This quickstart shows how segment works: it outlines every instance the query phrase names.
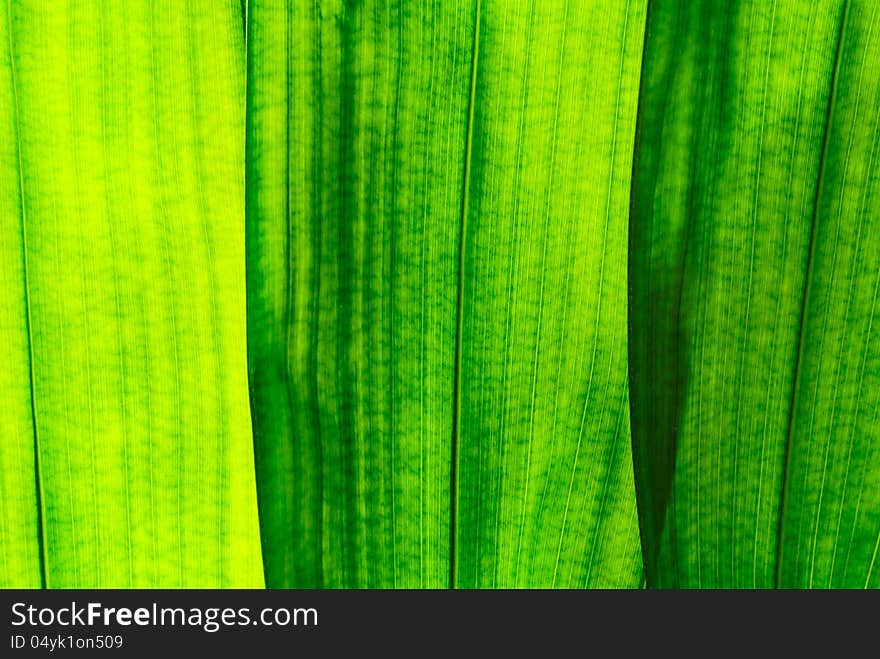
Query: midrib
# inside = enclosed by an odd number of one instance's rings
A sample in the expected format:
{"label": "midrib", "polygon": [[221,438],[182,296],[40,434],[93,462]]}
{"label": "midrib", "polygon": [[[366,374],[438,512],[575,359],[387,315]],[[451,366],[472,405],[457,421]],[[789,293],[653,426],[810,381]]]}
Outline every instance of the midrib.
{"label": "midrib", "polygon": [[476,84],[478,71],[481,0],[476,0],[472,59],[465,146],[465,155],[460,223],[457,289],[457,308],[453,408],[453,428],[450,491],[451,499],[450,522],[450,588],[456,588],[456,570],[459,544],[456,537],[457,528],[456,519],[459,507],[459,492],[458,481],[459,463],[459,446],[461,431],[461,389],[464,300],[465,256],[467,236],[467,222],[470,186],[471,163]]}
{"label": "midrib", "polygon": [[798,329],[797,350],[794,372],[794,383],[789,408],[788,430],[784,447],[784,460],[785,464],[782,476],[782,491],[780,502],[777,530],[775,588],[781,588],[785,521],[789,489],[795,412],[800,386],[801,369],[803,362],[808,301],[815,257],[819,202],[821,197],[827,161],[827,151],[832,118],[834,111],[841,61],[841,54],[845,38],[849,12],[849,0],[844,0],[830,88],[830,99],[827,107],[820,156],[819,171],[814,199],[806,268]]}
{"label": "midrib", "polygon": [[28,265],[26,208],[21,143],[20,114],[13,40],[13,27],[12,0],[7,0],[6,5],[11,84],[13,93],[14,114],[13,119],[16,141],[16,155],[18,167],[19,193],[22,240],[22,262],[24,281],[24,292],[26,312],[26,325],[29,359],[29,385],[32,423],[36,494],[37,534],[39,547],[41,584],[43,588],[49,588],[47,547],[45,521],[44,496],[41,471],[40,448],[37,426],[37,412],[35,390],[34,355]]}

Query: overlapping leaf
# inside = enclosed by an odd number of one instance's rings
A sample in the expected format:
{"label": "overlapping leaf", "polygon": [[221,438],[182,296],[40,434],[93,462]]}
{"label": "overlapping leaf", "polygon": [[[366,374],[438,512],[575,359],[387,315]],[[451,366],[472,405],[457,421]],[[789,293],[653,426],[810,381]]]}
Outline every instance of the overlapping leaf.
{"label": "overlapping leaf", "polygon": [[875,369],[878,343],[872,332],[877,255],[876,203],[871,193],[878,171],[875,158],[878,92],[876,20],[870,3],[830,1],[807,4],[787,1],[718,3],[657,0],[651,6],[642,86],[630,243],[632,419],[648,585],[697,587],[864,586],[871,578],[870,559],[878,536],[877,441]]}
{"label": "overlapping leaf", "polygon": [[269,585],[388,586],[639,585],[640,573],[627,426],[625,350],[625,238],[632,141],[644,13],[644,3],[488,2],[253,3],[250,10],[249,259],[251,366],[264,547]]}
{"label": "overlapping leaf", "polygon": [[256,586],[295,586],[393,587],[639,586],[644,568],[649,586],[880,587],[880,345],[877,325],[880,282],[880,4],[859,0],[773,1],[593,0],[320,0],[49,3],[5,0],[0,17],[0,325],[5,357],[0,380],[0,584],[7,586]]}

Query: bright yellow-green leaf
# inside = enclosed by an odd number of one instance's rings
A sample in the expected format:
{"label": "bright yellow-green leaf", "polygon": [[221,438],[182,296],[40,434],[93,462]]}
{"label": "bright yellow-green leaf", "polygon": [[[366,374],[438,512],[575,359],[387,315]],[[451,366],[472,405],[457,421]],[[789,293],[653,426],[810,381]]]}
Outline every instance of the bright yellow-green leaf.
{"label": "bright yellow-green leaf", "polygon": [[35,495],[41,503],[45,585],[53,587],[98,587],[259,586],[262,579],[246,379],[244,240],[244,46],[239,2],[44,2],[6,0],[2,14],[2,143],[2,266],[2,327],[5,352],[2,463],[5,584],[38,585]]}
{"label": "bright yellow-green leaf", "polygon": [[0,388],[3,398],[0,408],[0,587],[36,588],[42,584],[41,531],[35,460],[35,440],[31,398],[31,383],[25,272],[22,215],[16,85],[13,75],[10,44],[11,38],[8,3],[4,3],[0,17],[0,132],[4,137],[0,142],[0,265],[4,273],[0,281],[0,337],[3,341],[4,359],[0,374]]}

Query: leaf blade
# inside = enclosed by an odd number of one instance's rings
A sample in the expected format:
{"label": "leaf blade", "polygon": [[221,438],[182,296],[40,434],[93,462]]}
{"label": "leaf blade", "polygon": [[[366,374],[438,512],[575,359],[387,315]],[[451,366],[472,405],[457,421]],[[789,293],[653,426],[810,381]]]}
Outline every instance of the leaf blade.
{"label": "leaf blade", "polygon": [[15,135],[15,139],[4,140],[0,152],[3,173],[0,191],[0,216],[3,224],[0,230],[0,260],[6,273],[0,291],[0,334],[3,338],[7,357],[7,366],[0,371],[0,388],[4,393],[4,408],[0,418],[0,515],[0,549],[2,553],[0,584],[5,588],[35,588],[43,585],[40,518],[35,455],[35,435],[32,400],[31,361],[27,290],[24,259],[24,219],[21,201],[21,180],[16,82],[13,67],[13,47],[10,22],[10,3],[0,10],[0,69],[3,79],[0,95],[0,120],[7,134]]}
{"label": "leaf blade", "polygon": [[[859,219],[865,236],[839,229],[845,224],[833,200],[848,198],[852,217],[862,218],[871,204],[859,206],[857,199],[871,190],[870,174],[848,182],[839,165],[850,148],[841,137],[844,126],[859,129],[853,152],[867,157],[876,128],[872,117],[854,117],[852,106],[860,75],[870,80],[869,67],[858,73],[857,60],[873,47],[865,8],[857,3],[829,2],[809,7],[787,2],[730,5],[659,2],[653,3],[641,105],[631,236],[631,369],[637,483],[649,586],[758,587],[817,585],[808,575],[814,571],[833,581],[837,527],[859,539],[862,562],[868,561],[873,500],[868,494],[874,475],[867,456],[873,429],[869,411],[841,401],[858,389],[856,376],[834,375],[842,357],[865,375],[874,343],[869,333],[871,285],[857,276],[859,259],[869,262],[874,249],[870,222]],[[858,426],[864,435],[840,444],[855,448],[860,474],[845,466],[849,449],[830,450],[830,440],[815,432],[812,419],[819,418],[829,439]],[[818,523],[826,455],[834,458],[828,506],[839,519]],[[830,309],[848,320],[827,324]],[[843,398],[829,405],[834,386]],[[857,481],[845,497],[847,478]],[[853,44],[852,11],[858,26]],[[844,348],[843,335],[856,347]]]}
{"label": "leaf blade", "polygon": [[243,199],[243,118],[239,103],[243,78],[238,7],[160,3],[92,4],[62,3],[48,12],[37,2],[11,4],[11,30],[18,87],[23,195],[33,339],[33,385],[45,514],[46,583],[52,587],[110,587],[253,586],[262,585],[245,378]]}
{"label": "leaf blade", "polygon": [[[473,18],[470,2],[408,7],[394,2],[336,3],[314,9],[296,4],[255,3],[251,8],[254,123],[251,142],[249,284],[252,299],[251,362],[260,481],[270,489],[262,495],[263,535],[268,551],[270,586],[387,587],[447,587],[450,579],[450,529],[457,269]],[[291,422],[282,420],[271,400],[283,387],[290,387]],[[308,538],[308,554],[297,553],[298,539]],[[269,457],[279,452],[292,456],[282,464]],[[289,72],[283,84],[272,67]],[[301,450],[310,457],[299,463],[294,456]],[[293,508],[302,496],[305,513]]]}
{"label": "leaf blade", "polygon": [[456,565],[456,587],[638,587],[641,577],[629,448],[625,354],[626,324],[626,216],[645,5],[640,2],[591,3],[524,3],[484,2],[476,80],[473,168],[465,258],[461,385],[462,401],[456,543],[464,548]]}
{"label": "leaf blade", "polygon": [[876,333],[878,283],[875,272],[863,266],[876,262],[880,251],[877,217],[878,152],[880,87],[877,82],[877,57],[880,52],[880,18],[876,6],[850,2],[841,41],[840,61],[829,125],[829,145],[817,207],[815,250],[806,302],[804,347],[793,416],[789,480],[781,535],[779,584],[784,587],[859,588],[880,586],[872,565],[880,532],[880,499],[877,495],[880,475],[877,459],[878,416],[877,377],[878,341]]}

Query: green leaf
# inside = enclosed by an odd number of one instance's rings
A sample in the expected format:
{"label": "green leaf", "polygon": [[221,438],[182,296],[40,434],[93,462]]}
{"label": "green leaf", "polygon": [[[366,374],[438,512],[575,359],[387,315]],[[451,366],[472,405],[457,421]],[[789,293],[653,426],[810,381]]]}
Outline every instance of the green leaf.
{"label": "green leaf", "polygon": [[40,548],[36,523],[42,517],[44,581],[50,587],[102,587],[257,586],[262,584],[246,378],[244,255],[244,49],[239,2],[56,2],[6,1],[0,16],[3,44],[0,119],[3,123],[0,257],[3,261],[1,330],[7,358],[3,371],[4,406],[0,419],[4,585],[39,585]]}
{"label": "green leaf", "polygon": [[880,4],[853,1],[567,0],[324,0],[61,2],[4,1],[0,13],[0,263],[0,331],[5,357],[0,379],[0,586],[609,587],[879,587],[880,539],[880,318]]}
{"label": "green leaf", "polygon": [[863,265],[877,261],[877,201],[870,193],[879,173],[874,154],[878,118],[877,19],[863,3],[830,0],[810,4],[793,1],[716,3],[655,0],[650,7],[637,136],[630,243],[630,363],[634,451],[648,585],[693,587],[864,586],[872,578],[869,564],[876,545],[880,507],[877,464],[870,455],[877,442],[877,338],[872,333],[876,271]]}
{"label": "green leaf", "polygon": [[459,233],[475,13],[472,3],[322,2],[254,2],[249,9],[248,256],[250,363],[256,451],[267,584],[276,587],[446,587],[450,581],[450,520]]}
{"label": "green leaf", "polygon": [[639,586],[641,577],[629,441],[626,360],[626,238],[632,151],[645,13],[645,2],[483,1],[474,103],[473,136],[462,288],[463,303],[455,550],[457,587],[530,587]]}
{"label": "green leaf", "polygon": [[639,585],[641,577],[626,409],[626,219],[644,12],[643,2],[533,3],[506,2],[403,3],[377,2],[253,2],[249,10],[248,248],[249,354],[264,553],[268,586],[366,586]]}
{"label": "green leaf", "polygon": [[10,3],[5,3],[0,13],[0,130],[5,137],[0,142],[0,261],[4,274],[0,282],[0,335],[4,348],[4,366],[0,370],[0,392],[4,392],[0,418],[0,550],[0,586],[7,588],[36,588],[42,585],[41,527],[36,482],[34,423],[31,402],[31,380],[28,335],[28,317],[25,294],[26,289],[20,189],[21,175],[19,164],[19,132],[16,108],[17,97],[11,62]]}
{"label": "green leaf", "polygon": [[839,48],[837,74],[820,183],[801,343],[801,353],[791,431],[779,564],[780,587],[880,588],[880,416],[880,304],[880,120],[880,4],[851,1],[848,5]]}

